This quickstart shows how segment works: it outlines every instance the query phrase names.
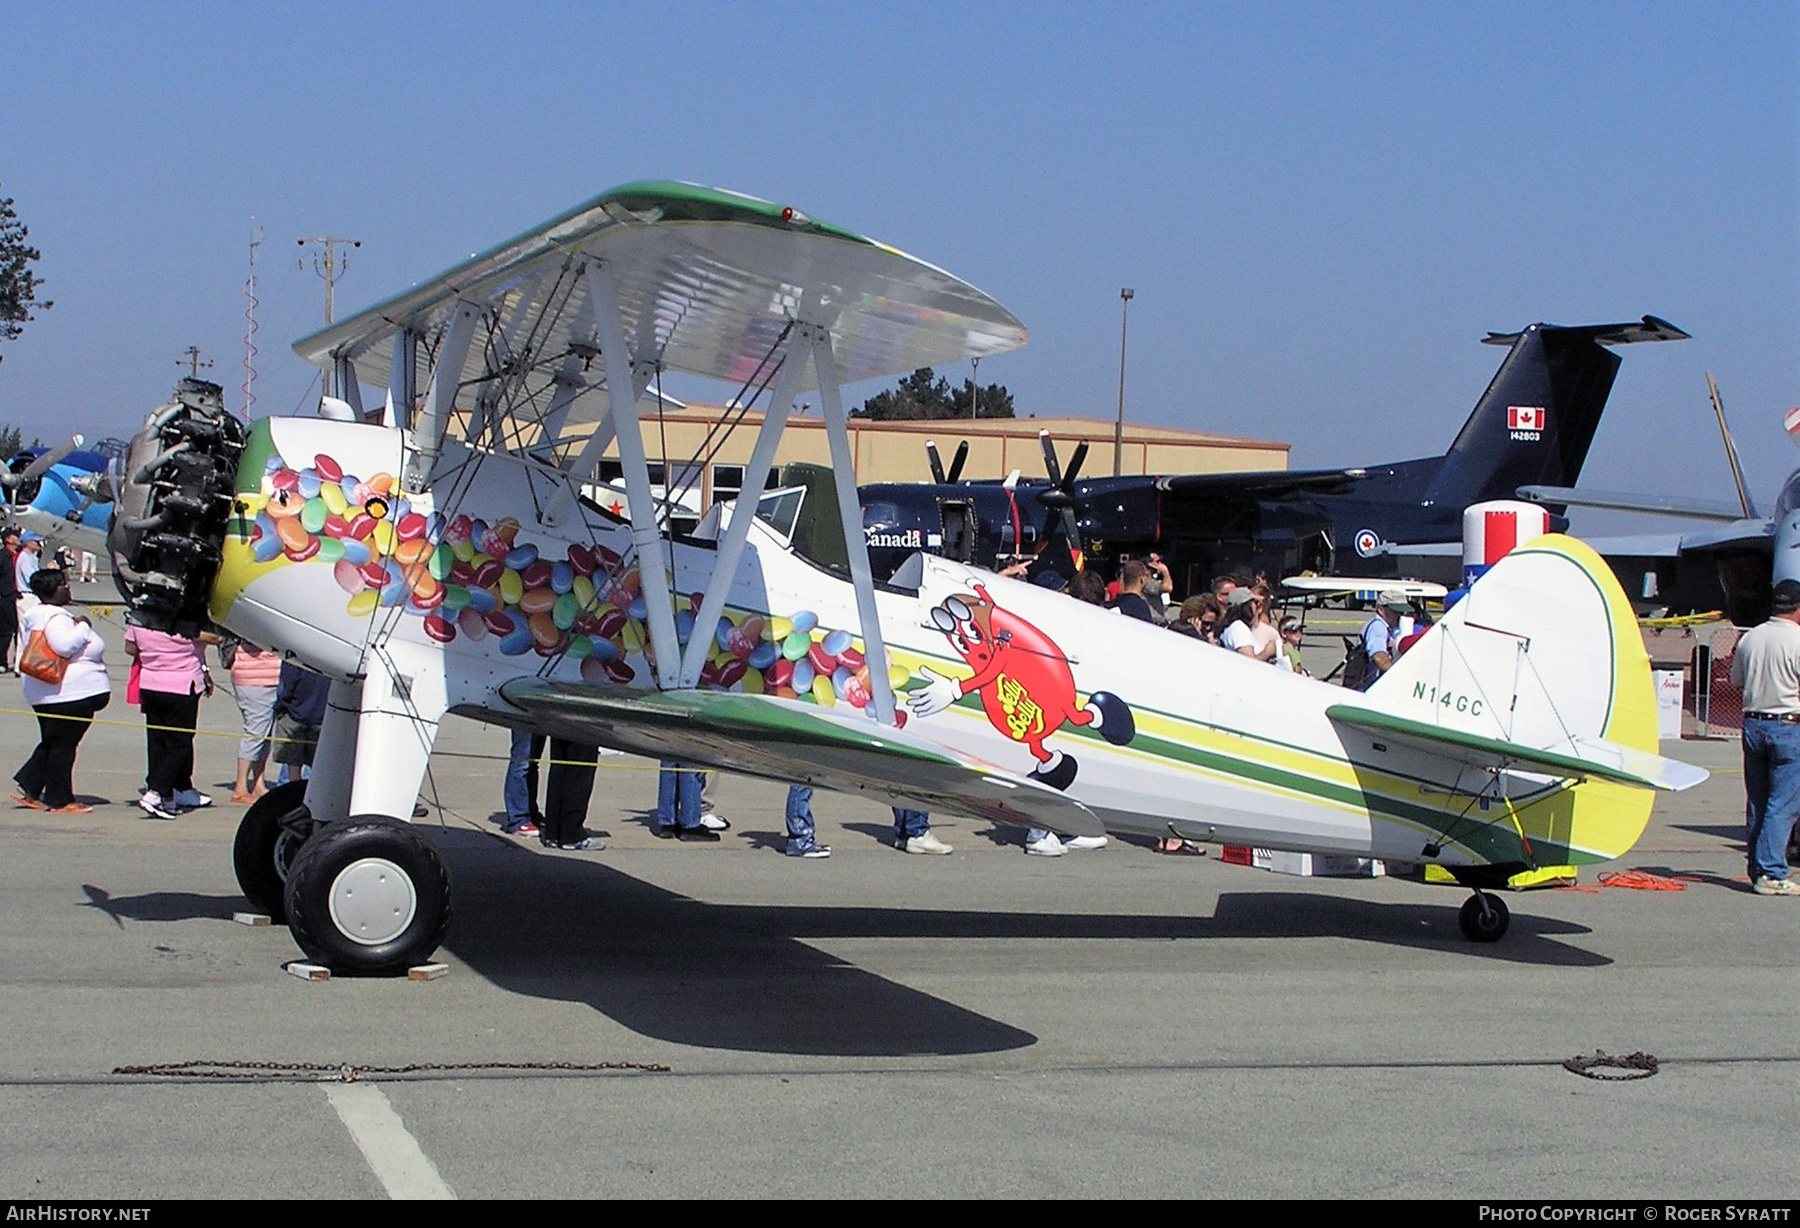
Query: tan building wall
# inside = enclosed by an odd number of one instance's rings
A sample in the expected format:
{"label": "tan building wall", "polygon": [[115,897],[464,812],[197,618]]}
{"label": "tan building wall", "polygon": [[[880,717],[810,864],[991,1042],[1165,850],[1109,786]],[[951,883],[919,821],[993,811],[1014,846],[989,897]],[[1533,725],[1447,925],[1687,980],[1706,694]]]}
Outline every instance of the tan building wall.
{"label": "tan building wall", "polygon": [[[1064,466],[1082,439],[1091,445],[1081,476],[1096,477],[1112,475],[1114,422],[1065,416],[1050,418],[874,422],[853,418],[848,421],[857,484],[931,481],[925,441],[934,440],[947,467],[963,439],[971,444],[963,475],[970,478],[1002,478],[1017,468],[1026,477],[1046,476],[1037,432],[1048,429]],[[1126,425],[1120,454],[1123,475],[1233,472],[1287,469],[1290,444],[1170,428]],[[642,419],[642,439],[652,465],[665,459],[679,469],[711,454],[702,476],[700,509],[713,503],[716,475],[725,494],[734,493],[733,473],[715,475],[714,466],[740,467],[747,464],[764,415],[748,412],[729,435],[707,442],[708,432],[735,414],[719,406],[693,405]],[[823,420],[815,412],[790,418],[778,451],[777,464],[799,461],[831,464]],[[606,452],[607,459],[617,461],[616,444]]]}

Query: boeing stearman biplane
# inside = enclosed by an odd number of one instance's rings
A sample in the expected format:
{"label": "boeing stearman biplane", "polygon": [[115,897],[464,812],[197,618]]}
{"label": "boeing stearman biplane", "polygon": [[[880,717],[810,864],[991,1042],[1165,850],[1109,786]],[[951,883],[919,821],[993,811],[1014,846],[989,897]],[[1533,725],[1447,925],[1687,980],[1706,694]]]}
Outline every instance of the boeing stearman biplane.
{"label": "boeing stearman biplane", "polygon": [[[253,805],[237,835],[237,870],[247,896],[285,918],[304,951],[346,971],[384,972],[427,957],[445,932],[451,887],[437,852],[406,824],[442,717],[451,713],[699,765],[864,794],[887,802],[1079,835],[1113,831],[1438,863],[1476,890],[1461,914],[1469,938],[1493,941],[1507,929],[1506,907],[1481,890],[1530,865],[1598,863],[1626,852],[1647,822],[1653,790],[1697,784],[1704,773],[1658,756],[1652,682],[1629,609],[1605,565],[1575,541],[1545,537],[1504,560],[1367,694],[1351,694],[967,565],[918,554],[883,584],[871,578],[860,523],[840,385],[1007,351],[1026,341],[1021,323],[983,292],[898,250],[757,199],[675,183],[645,183],[610,192],[295,346],[337,375],[355,420],[270,419],[246,430],[222,410],[214,387],[188,382],[137,438],[128,471],[152,478],[114,543],[142,624],[191,629],[211,619],[250,640],[278,647],[334,679],[316,774]],[[823,406],[837,478],[719,506],[685,537],[659,528],[638,413],[666,371],[716,378],[765,395],[766,413],[742,489],[762,492],[791,405],[806,390]],[[615,443],[629,496],[627,518],[583,497],[583,485]],[[358,386],[386,384],[385,404],[364,409]]]}

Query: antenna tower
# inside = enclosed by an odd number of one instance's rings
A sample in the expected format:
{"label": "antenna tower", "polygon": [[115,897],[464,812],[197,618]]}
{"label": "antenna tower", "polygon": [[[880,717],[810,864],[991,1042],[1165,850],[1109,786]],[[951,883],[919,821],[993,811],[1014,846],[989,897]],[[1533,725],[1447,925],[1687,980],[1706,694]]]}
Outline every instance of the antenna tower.
{"label": "antenna tower", "polygon": [[255,291],[255,262],[257,249],[265,237],[264,228],[253,225],[249,248],[249,269],[244,291],[247,304],[244,313],[247,325],[243,336],[245,351],[243,362],[245,376],[241,386],[243,397],[242,415],[247,420],[251,420],[255,397],[253,387],[257,372],[254,362],[258,349],[253,340],[258,328],[254,312],[259,304]]}

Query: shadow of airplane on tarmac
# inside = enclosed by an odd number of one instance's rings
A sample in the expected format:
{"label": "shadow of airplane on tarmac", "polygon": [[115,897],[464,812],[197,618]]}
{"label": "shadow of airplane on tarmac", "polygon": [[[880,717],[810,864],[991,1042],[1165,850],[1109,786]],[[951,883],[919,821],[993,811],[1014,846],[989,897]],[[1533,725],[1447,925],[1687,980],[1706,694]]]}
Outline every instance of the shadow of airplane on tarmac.
{"label": "shadow of airplane on tarmac", "polygon": [[[1517,913],[1504,942],[1477,947],[1460,937],[1455,904],[1395,903],[1293,890],[1220,892],[1211,916],[753,904],[710,904],[649,884],[594,859],[543,855],[487,833],[422,829],[436,843],[457,882],[456,907],[444,946],[470,969],[503,990],[530,997],[581,1003],[646,1036],[698,1047],[807,1056],[893,1057],[970,1055],[1030,1047],[1036,1035],[845,962],[811,944],[833,939],[1117,941],[1147,952],[1166,952],[1170,941],[1340,937],[1468,958],[1542,967],[1598,967],[1613,961],[1558,940],[1592,931],[1575,923]],[[165,891],[119,898],[88,884],[83,907],[97,908],[118,923],[224,918],[240,906],[236,897]],[[1129,968],[1134,948],[1120,947],[1120,967]]]}
{"label": "shadow of airplane on tarmac", "polygon": [[816,1056],[958,1055],[1001,1051],[1035,1044],[1032,1034],[849,964],[811,944],[831,939],[1204,940],[1339,936],[1473,958],[1544,967],[1599,967],[1612,960],[1557,940],[1591,932],[1584,925],[1516,913],[1507,940],[1491,946],[1470,945],[1459,933],[1455,904],[1395,903],[1288,891],[1224,893],[1211,916],[910,909],[905,907],[705,903],[641,881],[598,860],[543,856],[482,834],[438,833],[437,843],[457,880],[457,910],[444,945],[474,971],[501,988],[524,995],[585,1003],[628,1028],[671,1042],[712,1048]]}

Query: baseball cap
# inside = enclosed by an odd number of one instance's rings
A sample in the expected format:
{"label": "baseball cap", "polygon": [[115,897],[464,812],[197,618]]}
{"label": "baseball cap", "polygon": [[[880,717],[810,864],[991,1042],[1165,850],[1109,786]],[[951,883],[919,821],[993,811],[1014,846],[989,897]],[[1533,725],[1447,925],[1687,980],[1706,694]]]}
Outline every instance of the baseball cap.
{"label": "baseball cap", "polygon": [[1778,614],[1788,614],[1800,609],[1800,582],[1792,579],[1784,579],[1775,584],[1772,591],[1773,611]]}
{"label": "baseball cap", "polygon": [[1406,596],[1398,590],[1384,590],[1378,596],[1378,606],[1400,612],[1406,612],[1411,608],[1410,603]]}
{"label": "baseball cap", "polygon": [[1248,588],[1239,587],[1232,590],[1226,600],[1228,606],[1234,608],[1238,607],[1256,599],[1256,594]]}

